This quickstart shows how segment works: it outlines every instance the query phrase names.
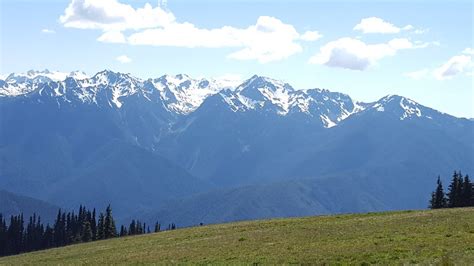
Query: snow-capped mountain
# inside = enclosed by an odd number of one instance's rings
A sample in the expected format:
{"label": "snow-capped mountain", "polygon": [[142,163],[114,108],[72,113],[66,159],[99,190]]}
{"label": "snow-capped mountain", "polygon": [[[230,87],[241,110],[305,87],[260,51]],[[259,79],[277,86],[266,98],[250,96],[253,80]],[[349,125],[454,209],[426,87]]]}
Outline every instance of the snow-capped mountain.
{"label": "snow-capped mountain", "polygon": [[8,75],[4,80],[0,80],[0,97],[13,97],[20,96],[55,97],[59,107],[63,104],[94,104],[114,108],[121,108],[126,101],[133,97],[137,97],[163,107],[170,112],[179,115],[188,115],[194,112],[211,96],[221,97],[227,107],[234,112],[242,112],[253,111],[270,113],[285,116],[303,115],[327,128],[333,127],[354,114],[364,111],[388,112],[396,116],[401,120],[416,118],[429,118],[440,113],[432,109],[424,107],[413,101],[404,97],[389,95],[373,103],[366,103],[354,101],[347,95],[322,89],[314,89],[296,90],[289,84],[279,80],[255,75],[237,86],[233,81],[218,79],[195,79],[185,74],[169,75],[144,80],[131,75],[107,70],[101,71],[90,77],[83,72],[76,71],[69,73],[54,71],[35,71],[31,70],[26,73]]}
{"label": "snow-capped mountain", "polygon": [[47,70],[41,71],[30,70],[25,73],[13,73],[9,75],[4,77],[0,77],[0,97],[5,96],[16,96],[25,95],[34,91],[40,87],[40,84],[52,82],[60,82],[65,80],[70,77],[76,80],[83,80],[89,77],[83,72],[79,71],[75,71],[68,73],[56,71],[51,71]]}
{"label": "snow-capped mountain", "polygon": [[234,89],[233,84],[229,80],[209,79],[194,79],[184,74],[172,75],[165,75],[159,78],[144,80],[131,76],[133,75],[104,70],[88,78],[83,72],[75,72],[67,73],[44,71],[30,71],[24,74],[18,74],[12,73],[3,80],[0,80],[0,97],[26,96],[32,94],[47,95],[60,98],[69,103],[77,101],[89,104],[105,104],[112,107],[120,108],[127,97],[138,95],[149,101],[162,102],[170,111],[180,114],[187,114],[196,110],[207,97],[226,89]]}
{"label": "snow-capped mountain", "polygon": [[422,106],[410,99],[394,95],[388,95],[373,103],[365,103],[352,100],[348,95],[323,89],[312,89],[296,90],[289,84],[279,80],[255,75],[237,86],[234,81],[222,79],[204,78],[195,79],[185,74],[169,75],[144,80],[127,74],[105,70],[89,77],[84,72],[76,71],[68,73],[47,70],[41,71],[31,70],[25,73],[12,73],[0,81],[0,97],[39,97],[38,101],[48,100],[42,97],[54,98],[58,105],[65,104],[93,104],[104,107],[121,108],[130,98],[137,97],[141,99],[163,107],[171,113],[182,115],[189,115],[198,109],[206,100],[212,96],[220,97],[233,112],[244,112],[251,111],[262,112],[285,116],[303,115],[327,128],[333,127],[352,115],[365,111],[386,112],[396,116],[401,120],[420,118],[432,119],[434,115],[443,114],[435,110]]}
{"label": "snow-capped mountain", "polygon": [[165,75],[159,78],[149,80],[160,93],[162,99],[168,108],[176,113],[185,114],[189,114],[197,109],[207,97],[218,93],[222,90],[233,89],[232,85],[215,79],[195,79],[183,74],[179,74],[177,75]]}
{"label": "snow-capped mountain", "polygon": [[377,112],[381,114],[385,114],[401,121],[417,119],[425,119],[436,120],[443,117],[450,116],[446,114],[433,109],[422,105],[408,98],[402,96],[396,95],[388,95],[373,103],[366,104],[366,108],[365,112]]}
{"label": "snow-capped mountain", "polygon": [[[11,74],[0,82],[0,188],[69,206],[87,203],[96,206],[112,203],[119,213],[126,214],[139,208],[152,209],[159,203],[219,188],[240,188],[236,201],[222,201],[218,192],[206,194],[204,202],[222,202],[222,209],[231,209],[236,203],[245,210],[250,206],[256,206],[253,200],[244,202],[250,193],[258,199],[265,198],[265,209],[273,210],[274,205],[291,209],[275,199],[285,194],[284,202],[313,202],[329,212],[414,208],[424,208],[436,175],[449,176],[452,169],[474,172],[474,121],[447,115],[400,96],[390,95],[370,103],[357,102],[347,95],[322,89],[297,90],[287,83],[266,77],[254,76],[238,85],[218,79],[193,78],[186,75],[166,75],[157,78],[141,79],[128,74],[105,70],[88,77],[78,74],[61,75],[34,71],[24,74]],[[240,212],[231,212],[227,220],[244,219]],[[199,204],[182,207],[190,212],[195,209],[206,211]],[[301,199],[302,190],[309,200]],[[338,195],[329,201],[326,195]],[[265,186],[256,189],[256,184]]]}
{"label": "snow-capped mountain", "polygon": [[242,112],[248,110],[262,110],[276,113],[282,116],[299,113],[320,119],[325,128],[329,128],[334,126],[341,121],[353,114],[363,110],[365,105],[354,101],[347,95],[322,89],[316,89],[296,90],[290,85],[281,81],[265,77],[260,77],[255,75],[241,85],[234,91],[225,91],[221,93],[222,96],[232,110],[238,112]]}
{"label": "snow-capped mountain", "polygon": [[42,71],[30,70],[25,73],[13,73],[7,76],[5,80],[8,81],[15,81],[20,82],[23,80],[34,80],[36,79],[42,82],[49,81],[47,80],[56,81],[64,81],[66,78],[71,77],[80,80],[88,78],[87,73],[80,71],[74,71],[67,73],[68,72],[50,71],[46,69]]}
{"label": "snow-capped mountain", "polygon": [[225,90],[220,92],[220,95],[227,104],[230,109],[235,112],[258,111],[273,113],[282,116],[303,115],[315,120],[319,120],[325,128],[329,128],[334,126],[351,115],[364,109],[365,104],[354,101],[347,95],[322,89],[314,89],[296,90],[290,85],[284,82],[266,77],[257,76],[255,75],[240,85],[234,90]]}

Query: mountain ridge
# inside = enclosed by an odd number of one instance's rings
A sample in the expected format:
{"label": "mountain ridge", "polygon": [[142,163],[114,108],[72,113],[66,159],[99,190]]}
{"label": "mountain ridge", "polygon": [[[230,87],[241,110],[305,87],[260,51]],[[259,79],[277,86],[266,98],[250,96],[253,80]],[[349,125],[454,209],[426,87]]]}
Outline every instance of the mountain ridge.
{"label": "mountain ridge", "polygon": [[[453,168],[474,173],[474,124],[472,120],[460,119],[424,106],[403,96],[389,95],[370,103],[357,102],[348,95],[323,89],[296,90],[287,83],[256,75],[236,87],[221,89],[209,79],[193,79],[186,75],[163,76],[155,79],[138,79],[130,75],[105,70],[87,79],[66,78],[62,83],[36,77],[17,81],[0,81],[0,111],[0,188],[48,201],[61,206],[90,205],[112,203],[120,220],[133,211],[158,212],[171,219],[187,220],[175,213],[177,204],[183,210],[217,221],[224,221],[275,216],[396,209],[425,208],[434,178],[441,174],[446,182]],[[280,195],[299,207],[296,211],[277,200]],[[220,202],[219,208],[226,213],[205,213],[213,207],[212,202]],[[75,187],[88,191],[86,203],[79,192],[70,193]],[[330,195],[336,202],[327,202],[323,195]],[[8,96],[4,93],[11,89],[14,93]],[[353,203],[348,209],[343,205],[348,202]],[[233,201],[221,200],[229,196]],[[203,210],[196,210],[196,206],[203,206]]]}
{"label": "mountain ridge", "polygon": [[[140,79],[128,73],[115,72],[106,69],[89,77],[82,72],[76,71],[69,73],[30,70],[25,74],[10,73],[4,80],[0,80],[0,97],[8,97],[25,96],[37,93],[41,95],[45,93],[52,97],[62,98],[65,103],[72,102],[74,97],[85,103],[92,103],[99,104],[101,98],[105,99],[101,101],[110,107],[121,108],[123,103],[127,98],[138,94],[148,100],[163,105],[168,111],[178,115],[189,115],[198,109],[208,97],[215,95],[220,95],[234,112],[252,109],[262,109],[284,115],[292,113],[301,113],[313,116],[318,116],[324,127],[329,128],[335,126],[340,122],[350,116],[374,105],[379,111],[383,111],[380,102],[393,96],[387,95],[376,101],[367,103],[356,101],[346,94],[317,88],[296,90],[288,83],[268,77],[255,75],[236,86],[213,78],[209,79],[203,78],[195,79],[185,74],[167,75],[156,78]],[[412,116],[417,109],[406,111],[405,116]],[[410,104],[419,104],[405,97],[399,96]]]}

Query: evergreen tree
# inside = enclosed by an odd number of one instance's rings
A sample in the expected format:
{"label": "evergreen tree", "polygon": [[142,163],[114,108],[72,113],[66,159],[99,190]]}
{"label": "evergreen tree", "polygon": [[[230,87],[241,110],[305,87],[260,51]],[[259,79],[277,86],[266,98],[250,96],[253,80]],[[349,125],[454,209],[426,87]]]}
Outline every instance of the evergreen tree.
{"label": "evergreen tree", "polygon": [[443,188],[442,183],[439,176],[438,175],[437,183],[437,187],[435,191],[433,192],[432,193],[432,197],[430,201],[430,208],[432,209],[445,208],[447,204],[447,202]]}
{"label": "evergreen tree", "polygon": [[112,210],[110,205],[109,204],[106,210],[106,213],[104,221],[104,237],[105,239],[112,238],[117,236],[117,230],[116,232],[115,222],[112,215]]}
{"label": "evergreen tree", "polygon": [[[41,221],[41,217],[34,214],[27,220],[26,228],[24,228],[24,223],[23,214],[12,216],[8,225],[6,220],[0,212],[0,256],[15,254],[54,247],[64,246],[72,243],[87,242],[99,239],[104,239],[117,236],[114,219],[110,205],[107,208],[104,216],[101,212],[97,223],[95,208],[92,212],[80,204],[78,213],[73,212],[64,212],[59,209],[55,220],[53,226],[48,225],[44,226]],[[120,231],[120,236],[150,233],[150,228],[145,224],[137,220],[133,220],[128,231],[126,226],[121,226]],[[155,224],[155,231],[160,231],[160,223]],[[176,228],[175,224],[170,224],[169,229],[172,230]],[[97,233],[93,233],[95,228]]]}
{"label": "evergreen tree", "polygon": [[61,209],[59,209],[58,212],[57,217],[55,221],[54,228],[54,239],[53,239],[55,247],[56,246],[60,246],[61,241],[60,236],[60,221],[62,216],[61,211]]}
{"label": "evergreen tree", "polygon": [[143,232],[143,228],[141,222],[138,220],[137,219],[136,225],[136,229],[135,234],[142,234]]}
{"label": "evergreen tree", "polygon": [[42,248],[44,249],[51,248],[55,246],[54,237],[54,232],[53,228],[50,227],[49,224],[48,224],[43,235],[42,244]]}
{"label": "evergreen tree", "polygon": [[7,226],[2,214],[0,212],[0,256],[2,256],[6,255],[7,234]]}
{"label": "evergreen tree", "polygon": [[137,233],[136,228],[136,224],[135,220],[132,220],[131,224],[130,224],[128,232],[129,230],[129,235],[135,235]]}
{"label": "evergreen tree", "polygon": [[120,234],[119,234],[121,237],[129,235],[128,234],[126,227],[123,225],[121,225]]}
{"label": "evergreen tree", "polygon": [[103,213],[100,213],[98,221],[97,230],[97,238],[98,240],[105,239],[104,222],[104,217]]}
{"label": "evergreen tree", "polygon": [[155,227],[154,233],[155,232],[160,232],[161,227],[160,229],[161,226],[160,223],[156,222]]}
{"label": "evergreen tree", "polygon": [[82,239],[83,242],[88,242],[92,240],[93,240],[93,236],[91,226],[89,221],[88,220],[84,220],[83,222]]}
{"label": "evergreen tree", "polygon": [[458,174],[455,170],[450,186],[449,187],[449,191],[447,195],[448,197],[448,207],[452,208],[454,207],[458,207],[462,206],[462,176],[460,172]]}
{"label": "evergreen tree", "polygon": [[470,206],[474,206],[472,205],[473,193],[473,189],[472,184],[468,175],[467,174],[464,178],[462,185],[462,196],[461,194],[462,201],[462,205],[463,207]]}
{"label": "evergreen tree", "polygon": [[97,227],[96,214],[96,210],[94,207],[90,221],[91,227],[93,238],[93,240],[96,240],[97,238]]}

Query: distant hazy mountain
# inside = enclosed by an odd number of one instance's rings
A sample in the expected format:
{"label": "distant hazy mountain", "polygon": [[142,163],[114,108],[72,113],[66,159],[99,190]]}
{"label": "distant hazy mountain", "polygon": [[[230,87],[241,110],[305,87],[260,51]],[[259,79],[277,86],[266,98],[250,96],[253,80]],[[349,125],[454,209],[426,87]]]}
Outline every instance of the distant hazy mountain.
{"label": "distant hazy mountain", "polygon": [[282,217],[289,217],[319,215],[335,213],[364,212],[394,209],[389,205],[379,199],[384,190],[374,193],[362,188],[368,184],[360,184],[357,178],[347,176],[343,178],[323,178],[309,180],[305,179],[246,186],[235,188],[217,190],[170,202],[157,211],[145,213],[141,212],[135,213],[135,217],[141,217],[148,223],[154,223],[158,221],[164,224],[175,223],[181,226],[191,226],[201,224],[219,223],[240,220],[246,220]]}
{"label": "distant hazy mountain", "polygon": [[207,79],[194,79],[186,75],[165,76],[143,80],[129,75],[105,70],[90,77],[76,72],[61,75],[55,72],[30,71],[26,74],[12,74],[0,83],[0,188],[32,196],[65,206],[77,207],[80,203],[100,207],[111,202],[115,207],[115,213],[124,218],[134,212],[190,224],[201,221],[206,222],[323,213],[415,208],[424,208],[438,173],[447,179],[453,170],[460,169],[467,173],[474,172],[474,122],[442,113],[400,96],[390,95],[372,103],[355,102],[348,95],[321,89],[296,90],[286,83],[266,77],[254,76],[237,86],[223,80]]}
{"label": "distant hazy mountain", "polygon": [[58,207],[46,202],[28,197],[18,195],[4,190],[0,190],[0,212],[8,222],[10,215],[18,215],[23,213],[26,222],[31,215],[35,214],[40,216],[43,222],[52,224],[58,212],[59,208]]}

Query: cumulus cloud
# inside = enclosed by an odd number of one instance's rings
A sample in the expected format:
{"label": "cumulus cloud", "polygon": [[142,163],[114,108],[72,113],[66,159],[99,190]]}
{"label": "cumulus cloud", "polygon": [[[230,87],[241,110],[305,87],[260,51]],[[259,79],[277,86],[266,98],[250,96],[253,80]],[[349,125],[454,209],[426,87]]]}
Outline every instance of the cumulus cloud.
{"label": "cumulus cloud", "polygon": [[474,55],[474,49],[469,47],[467,48],[465,48],[462,53],[464,54],[473,55]]}
{"label": "cumulus cloud", "polygon": [[328,43],[321,47],[319,53],[310,58],[309,63],[318,64],[334,67],[344,68],[354,70],[364,70],[370,66],[376,64],[379,59],[390,56],[394,56],[399,50],[421,48],[425,46],[424,44],[417,45],[404,38],[395,38],[386,43],[372,44],[367,44],[361,40],[346,37]]}
{"label": "cumulus cloud", "polygon": [[404,72],[404,76],[414,79],[420,79],[431,76],[438,80],[448,80],[453,78],[458,75],[465,74],[471,77],[474,70],[474,64],[472,56],[474,53],[474,49],[470,48],[467,48],[463,50],[461,55],[457,55],[452,57],[446,62],[438,67],[434,69],[422,69],[422,70],[405,73]]}
{"label": "cumulus cloud", "polygon": [[321,38],[323,36],[317,31],[306,31],[305,33],[300,36],[301,40],[308,41],[315,41]]}
{"label": "cumulus cloud", "polygon": [[433,73],[435,78],[439,80],[443,80],[450,79],[459,74],[464,73],[468,74],[472,69],[472,65],[473,65],[471,56],[467,55],[458,55],[452,57],[445,63],[439,67],[435,69]]}
{"label": "cumulus cloud", "polygon": [[104,33],[97,39],[97,40],[101,42],[116,43],[126,43],[126,39],[124,35],[119,31],[108,31]]}
{"label": "cumulus cloud", "polygon": [[[200,28],[189,22],[178,22],[171,12],[162,8],[167,3],[162,1],[158,6],[154,7],[147,3],[143,8],[135,9],[129,5],[120,3],[116,0],[72,0],[59,20],[66,27],[103,30],[102,34],[97,40],[102,42],[117,43],[127,43],[133,45],[167,46],[193,48],[197,47],[208,48],[218,48],[225,47],[238,49],[228,55],[228,58],[240,60],[256,60],[262,63],[280,60],[302,51],[301,41],[315,41],[323,36],[317,31],[307,31],[300,34],[291,24],[286,24],[274,17],[262,16],[257,19],[256,23],[245,28],[239,28],[228,26],[210,29]],[[132,31],[127,36],[123,33]]]}
{"label": "cumulus cloud", "polygon": [[403,27],[399,27],[378,17],[367,17],[369,18],[364,18],[355,26],[354,26],[353,30],[357,30],[366,33],[373,33],[392,34],[401,32],[402,30],[407,31],[412,31],[419,34],[424,32],[420,31],[422,30],[417,29],[412,25],[407,25]]}
{"label": "cumulus cloud", "polygon": [[133,60],[132,59],[125,55],[120,55],[122,56],[119,56],[115,59],[118,61],[123,64],[128,63],[129,63]]}
{"label": "cumulus cloud", "polygon": [[42,29],[41,32],[47,34],[52,34],[57,33],[53,30],[49,29],[45,28],[46,29]]}
{"label": "cumulus cloud", "polygon": [[106,31],[121,31],[131,29],[136,30],[156,27],[165,26],[175,21],[175,16],[171,13],[166,11],[159,6],[153,8],[149,3],[145,4],[143,8],[136,9],[129,5],[120,3],[115,0],[72,0],[65,10],[63,15],[59,19],[62,24],[66,27],[85,29],[100,29]]}

